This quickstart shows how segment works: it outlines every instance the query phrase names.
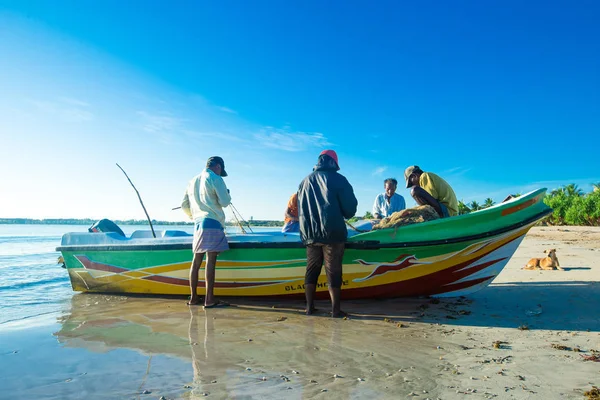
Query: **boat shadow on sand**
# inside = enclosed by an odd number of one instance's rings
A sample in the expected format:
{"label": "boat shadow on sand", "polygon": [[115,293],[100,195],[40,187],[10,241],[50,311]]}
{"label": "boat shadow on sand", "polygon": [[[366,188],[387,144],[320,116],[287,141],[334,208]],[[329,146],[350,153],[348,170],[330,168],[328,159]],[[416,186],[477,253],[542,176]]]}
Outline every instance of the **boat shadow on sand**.
{"label": "boat shadow on sand", "polygon": [[[351,300],[343,301],[343,309],[350,314],[348,318],[362,320],[380,320],[399,323],[438,323],[442,324],[483,327],[516,328],[535,330],[555,330],[600,332],[600,321],[597,317],[597,306],[600,302],[600,282],[578,281],[566,281],[564,282],[522,282],[493,284],[483,290],[468,297],[450,298],[404,298],[373,300]],[[237,307],[251,309],[269,313],[290,313],[295,314],[303,312],[303,302],[277,302],[261,300],[236,299],[235,303]],[[329,317],[329,301],[322,300],[317,302],[319,311],[314,317]]]}
{"label": "boat shadow on sand", "polygon": [[[600,321],[597,317],[597,306],[600,302],[600,282],[580,281],[546,281],[542,282],[516,282],[496,283],[468,297],[444,298],[431,298],[427,297],[359,300],[343,300],[342,307],[349,314],[348,319],[369,322],[381,321],[400,324],[418,323],[481,327],[516,328],[535,330],[584,331],[600,332]],[[202,306],[185,306],[185,296],[152,296],[132,295],[120,296],[96,294],[79,294],[72,297],[71,317],[83,314],[100,299],[101,314],[107,313],[116,319],[136,315],[151,308],[155,312],[171,313],[177,310],[184,311],[188,309],[202,311]],[[231,307],[205,311],[252,320],[260,319],[277,321],[292,317],[300,317],[310,319],[329,319],[329,300],[316,300],[318,311],[314,316],[304,316],[304,302],[300,300],[277,300],[229,297],[224,299],[231,303]]]}

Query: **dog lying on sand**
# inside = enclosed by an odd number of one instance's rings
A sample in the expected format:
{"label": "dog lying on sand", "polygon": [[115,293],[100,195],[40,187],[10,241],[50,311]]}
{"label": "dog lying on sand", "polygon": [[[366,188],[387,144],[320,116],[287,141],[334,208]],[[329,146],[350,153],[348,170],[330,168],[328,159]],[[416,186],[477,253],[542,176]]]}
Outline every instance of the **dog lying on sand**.
{"label": "dog lying on sand", "polygon": [[530,259],[528,263],[522,268],[525,270],[534,270],[538,269],[545,270],[559,270],[564,271],[564,269],[560,267],[559,261],[556,255],[556,249],[550,249],[543,252],[549,254],[543,258],[534,258]]}

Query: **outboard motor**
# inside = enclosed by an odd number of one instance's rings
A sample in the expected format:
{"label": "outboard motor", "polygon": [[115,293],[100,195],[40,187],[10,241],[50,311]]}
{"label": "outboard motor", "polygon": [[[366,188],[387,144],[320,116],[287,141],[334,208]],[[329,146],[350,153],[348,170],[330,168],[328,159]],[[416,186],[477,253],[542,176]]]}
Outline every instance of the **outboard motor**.
{"label": "outboard motor", "polygon": [[118,234],[122,236],[125,236],[124,232],[112,221],[108,219],[101,219],[92,225],[88,230],[90,232],[100,232],[104,233],[113,232]]}

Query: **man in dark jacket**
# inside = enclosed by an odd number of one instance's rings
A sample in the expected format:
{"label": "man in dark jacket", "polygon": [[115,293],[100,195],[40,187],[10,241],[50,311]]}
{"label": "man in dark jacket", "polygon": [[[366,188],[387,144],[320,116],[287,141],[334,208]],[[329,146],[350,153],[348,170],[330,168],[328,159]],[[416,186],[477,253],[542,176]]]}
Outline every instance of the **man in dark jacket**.
{"label": "man in dark jacket", "polygon": [[305,290],[307,305],[306,314],[309,315],[315,312],[314,301],[316,286],[324,262],[326,270],[333,317],[341,317],[345,315],[340,308],[343,257],[347,235],[345,220],[354,216],[356,212],[358,203],[351,186],[345,177],[338,173],[339,167],[337,155],[334,150],[325,150],[319,155],[318,162],[311,174],[307,176],[299,186],[298,195],[298,202],[300,233],[302,241],[307,247],[307,268],[305,278]]}

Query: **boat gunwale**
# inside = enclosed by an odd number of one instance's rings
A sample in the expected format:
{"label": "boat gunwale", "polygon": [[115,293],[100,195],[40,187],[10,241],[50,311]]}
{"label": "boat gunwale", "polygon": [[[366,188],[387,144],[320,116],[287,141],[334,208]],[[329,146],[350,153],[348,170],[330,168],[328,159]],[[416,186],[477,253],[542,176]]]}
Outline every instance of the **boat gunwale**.
{"label": "boat gunwale", "polygon": [[[542,219],[554,211],[551,209],[547,209],[531,217],[517,223],[497,229],[472,235],[427,241],[411,242],[400,242],[382,243],[377,240],[370,240],[346,242],[345,249],[374,250],[394,248],[420,247],[459,243],[490,237],[505,233],[533,223]],[[56,251],[65,252],[96,251],[154,251],[177,250],[191,250],[192,243],[170,243],[165,244],[145,244],[91,245],[69,245],[56,247]],[[290,249],[303,248],[306,246],[301,242],[229,242],[230,249]]]}

